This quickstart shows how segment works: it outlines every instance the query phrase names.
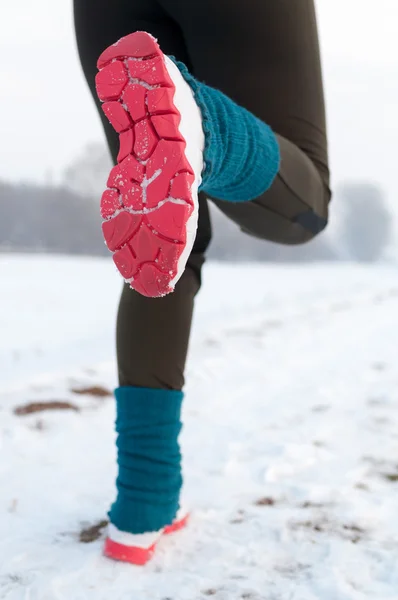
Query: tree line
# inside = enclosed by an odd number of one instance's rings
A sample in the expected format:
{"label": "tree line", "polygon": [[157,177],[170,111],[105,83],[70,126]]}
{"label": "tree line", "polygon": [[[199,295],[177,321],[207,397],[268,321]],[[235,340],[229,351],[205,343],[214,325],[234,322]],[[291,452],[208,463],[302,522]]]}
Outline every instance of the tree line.
{"label": "tree line", "polygon": [[[104,256],[108,255],[101,233],[101,219],[99,213],[99,199],[111,164],[105,148],[93,143],[67,168],[62,181],[56,185],[42,185],[31,183],[20,183],[0,182],[0,251],[58,253]],[[217,209],[211,205],[213,239],[208,253],[209,259],[243,261],[304,262],[312,261],[353,260],[361,262],[373,262],[383,258],[391,242],[393,234],[393,218],[388,208],[385,196],[379,186],[364,181],[343,184],[335,192],[331,207],[332,216],[338,220],[336,231],[332,236],[326,232],[304,246],[287,247],[255,239],[244,234]]]}

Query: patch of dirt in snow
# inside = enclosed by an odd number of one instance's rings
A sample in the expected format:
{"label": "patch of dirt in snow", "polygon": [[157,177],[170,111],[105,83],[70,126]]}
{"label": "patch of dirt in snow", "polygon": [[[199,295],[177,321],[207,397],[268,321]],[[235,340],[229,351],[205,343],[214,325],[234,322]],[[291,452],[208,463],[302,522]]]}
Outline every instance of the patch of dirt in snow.
{"label": "patch of dirt in snow", "polygon": [[348,524],[342,524],[332,520],[333,519],[325,515],[326,516],[315,518],[310,520],[291,522],[289,527],[294,531],[302,529],[307,529],[316,533],[333,535],[337,535],[353,543],[357,543],[363,540],[367,533],[364,529],[356,525]]}
{"label": "patch of dirt in snow", "polygon": [[388,481],[393,483],[397,483],[398,481],[398,468],[397,466],[397,471],[394,473],[385,473],[381,475]]}
{"label": "patch of dirt in snow", "polygon": [[110,390],[102,386],[96,385],[97,386],[77,387],[71,388],[71,393],[78,395],[83,395],[92,396],[98,398],[103,398],[110,397],[113,395]]}
{"label": "patch of dirt in snow", "polygon": [[398,464],[395,463],[389,460],[387,460],[370,456],[364,456],[363,461],[372,465],[372,468],[368,475],[375,477],[379,477],[388,482],[393,483],[398,483]]}
{"label": "patch of dirt in snow", "polygon": [[79,541],[82,543],[91,543],[101,538],[104,532],[104,531],[108,524],[108,520],[103,520],[91,526],[84,527],[80,532],[79,537]]}
{"label": "patch of dirt in snow", "polygon": [[273,506],[275,505],[277,501],[273,498],[269,497],[263,497],[256,501],[255,504],[257,506],[265,507],[266,506],[268,507]]}
{"label": "patch of dirt in snow", "polygon": [[18,416],[22,416],[29,415],[35,413],[49,411],[62,411],[69,410],[79,412],[80,408],[76,405],[70,402],[64,401],[51,401],[30,402],[14,408],[14,414]]}

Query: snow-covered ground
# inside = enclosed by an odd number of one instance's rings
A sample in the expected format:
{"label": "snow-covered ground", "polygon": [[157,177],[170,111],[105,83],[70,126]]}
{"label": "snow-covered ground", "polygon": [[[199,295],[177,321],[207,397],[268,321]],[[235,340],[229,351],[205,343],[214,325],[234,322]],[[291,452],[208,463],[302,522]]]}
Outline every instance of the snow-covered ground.
{"label": "snow-covered ground", "polygon": [[[113,329],[120,283],[110,261],[64,258],[0,256],[0,361],[3,383],[0,395],[0,598],[7,600],[250,600],[397,600],[398,594],[398,271],[392,267],[318,266],[293,267],[208,265],[199,297],[189,364],[183,441],[187,494],[194,511],[189,529],[163,541],[153,562],[143,569],[111,562],[101,556],[102,537],[88,544],[79,540],[82,530],[103,520],[114,493],[115,460],[112,399],[75,395],[71,388],[96,384],[111,389],[115,384]],[[25,416],[14,415],[14,407],[37,401],[68,401],[82,410],[41,412]]]}

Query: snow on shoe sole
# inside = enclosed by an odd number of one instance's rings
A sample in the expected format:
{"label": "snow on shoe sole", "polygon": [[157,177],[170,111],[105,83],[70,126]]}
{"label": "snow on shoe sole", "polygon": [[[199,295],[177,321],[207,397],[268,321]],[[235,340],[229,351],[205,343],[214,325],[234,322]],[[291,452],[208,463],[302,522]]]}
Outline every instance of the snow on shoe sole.
{"label": "snow on shoe sole", "polygon": [[196,236],[198,216],[198,202],[197,191],[201,181],[204,141],[200,111],[189,86],[174,63],[164,55],[153,37],[145,32],[136,32],[123,38],[103,52],[97,63],[96,89],[104,112],[113,127],[119,133],[120,147],[116,165],[111,171],[101,201],[104,237],[118,270],[133,289],[148,297],[159,297],[171,292],[184,270]]}
{"label": "snow on shoe sole", "polygon": [[145,565],[154,555],[157,546],[163,535],[169,535],[178,531],[186,526],[189,518],[189,514],[177,517],[173,524],[158,532],[149,533],[138,535],[130,534],[119,530],[110,523],[108,536],[105,542],[104,551],[105,556],[114,560],[125,562],[139,566]]}

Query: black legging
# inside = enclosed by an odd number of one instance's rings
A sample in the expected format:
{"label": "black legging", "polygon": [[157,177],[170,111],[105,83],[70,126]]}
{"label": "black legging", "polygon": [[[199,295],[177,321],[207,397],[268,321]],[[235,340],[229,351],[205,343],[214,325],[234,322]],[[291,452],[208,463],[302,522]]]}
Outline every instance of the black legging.
{"label": "black legging", "polygon": [[[96,97],[94,82],[97,58],[102,51],[121,37],[137,30],[148,31],[157,38],[163,51],[184,62],[198,79],[219,89],[270,125],[278,135],[281,151],[281,166],[279,174],[270,190],[252,202],[233,203],[212,199],[222,211],[246,232],[261,238],[285,244],[297,244],[311,239],[326,226],[330,195],[324,101],[314,0],[169,0],[74,0],[75,22],[79,52],[86,77],[100,112],[110,150],[115,162],[118,149],[118,136],[103,115]],[[197,238],[185,272],[174,293],[162,299],[143,298],[125,286],[120,305],[118,321],[118,351],[120,385],[182,389],[194,297],[200,285],[200,271],[211,236],[211,228],[207,200],[202,194],[200,198],[199,224]]]}

